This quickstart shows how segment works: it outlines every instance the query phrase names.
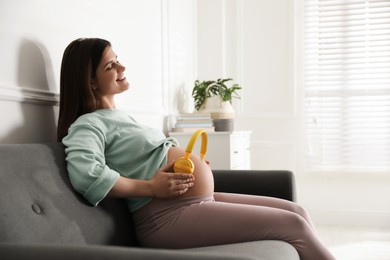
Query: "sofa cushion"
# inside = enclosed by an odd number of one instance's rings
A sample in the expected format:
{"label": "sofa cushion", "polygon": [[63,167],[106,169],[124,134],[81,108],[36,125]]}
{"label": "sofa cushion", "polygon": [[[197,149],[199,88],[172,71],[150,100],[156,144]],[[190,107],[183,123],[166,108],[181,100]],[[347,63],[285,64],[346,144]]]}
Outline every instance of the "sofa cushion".
{"label": "sofa cushion", "polygon": [[239,255],[237,254],[227,255],[222,252],[193,252],[173,250],[163,249],[151,249],[117,246],[113,246],[91,245],[87,246],[65,245],[55,245],[33,244],[27,245],[1,244],[0,242],[0,253],[1,259],[14,260],[14,259],[21,260],[51,259],[60,260],[83,260],[87,259],[100,260],[105,260],[109,259],[122,260],[140,259],[145,260],[208,260],[258,260],[262,258],[253,257],[248,255]]}
{"label": "sofa cushion", "polygon": [[68,179],[66,171],[64,149],[61,143],[47,144],[0,145],[0,152],[0,242],[33,243],[90,244],[121,245],[137,245],[133,228],[131,216],[122,200],[111,199],[102,201],[99,207],[92,207],[81,197],[75,193]]}

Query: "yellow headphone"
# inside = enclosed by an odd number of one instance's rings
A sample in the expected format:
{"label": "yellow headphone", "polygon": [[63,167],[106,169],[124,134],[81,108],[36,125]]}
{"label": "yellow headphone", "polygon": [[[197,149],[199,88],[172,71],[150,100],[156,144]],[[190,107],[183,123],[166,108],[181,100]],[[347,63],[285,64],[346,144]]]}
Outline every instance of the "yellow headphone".
{"label": "yellow headphone", "polygon": [[203,130],[197,130],[190,139],[188,144],[186,150],[184,157],[181,157],[176,160],[174,164],[174,172],[186,173],[191,174],[194,172],[194,164],[190,158],[195,142],[199,136],[200,135],[202,135],[202,141],[200,154],[200,158],[203,160],[205,156],[207,149],[207,141],[208,143],[207,133]]}

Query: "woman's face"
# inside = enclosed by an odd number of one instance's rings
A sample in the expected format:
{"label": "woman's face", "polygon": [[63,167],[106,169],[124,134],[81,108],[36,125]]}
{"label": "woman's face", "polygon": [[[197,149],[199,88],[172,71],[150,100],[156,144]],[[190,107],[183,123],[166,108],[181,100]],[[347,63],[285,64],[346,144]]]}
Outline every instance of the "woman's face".
{"label": "woman's face", "polygon": [[94,79],[92,79],[92,88],[95,94],[99,100],[103,102],[112,101],[115,94],[121,93],[125,91],[129,88],[129,84],[124,74],[125,68],[123,65],[121,65],[117,59],[117,56],[114,52],[111,47],[107,47],[104,52],[101,59],[96,71],[96,75]]}

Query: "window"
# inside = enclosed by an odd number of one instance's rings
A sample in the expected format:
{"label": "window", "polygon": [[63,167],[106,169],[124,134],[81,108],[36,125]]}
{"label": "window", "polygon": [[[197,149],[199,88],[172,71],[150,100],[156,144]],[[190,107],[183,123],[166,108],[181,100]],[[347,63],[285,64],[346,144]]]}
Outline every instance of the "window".
{"label": "window", "polygon": [[305,0],[304,23],[304,72],[305,106],[305,123],[307,143],[306,156],[306,166],[308,170],[331,171],[390,171],[390,0],[373,0],[369,1],[349,0]]}

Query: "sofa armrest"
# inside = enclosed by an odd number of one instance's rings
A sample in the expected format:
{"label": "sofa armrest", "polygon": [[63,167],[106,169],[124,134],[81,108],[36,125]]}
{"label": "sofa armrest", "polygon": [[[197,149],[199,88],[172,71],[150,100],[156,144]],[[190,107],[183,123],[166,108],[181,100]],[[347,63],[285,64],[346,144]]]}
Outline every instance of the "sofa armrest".
{"label": "sofa armrest", "polygon": [[293,173],[291,171],[283,170],[213,170],[215,185],[215,192],[224,192],[248,194],[274,197],[288,200],[295,201],[295,181]]}
{"label": "sofa armrest", "polygon": [[192,252],[175,250],[143,248],[95,245],[53,245],[31,244],[27,245],[21,244],[0,244],[0,251],[1,259],[7,260],[11,260],[15,259],[22,260],[51,259],[62,260],[83,260],[87,259],[102,260],[110,259],[121,260],[137,259],[152,260],[161,260],[165,259],[180,260],[184,259],[189,260],[205,260],[227,260],[231,259],[254,260],[255,258],[248,255],[237,254],[229,256],[222,253],[208,252]]}

